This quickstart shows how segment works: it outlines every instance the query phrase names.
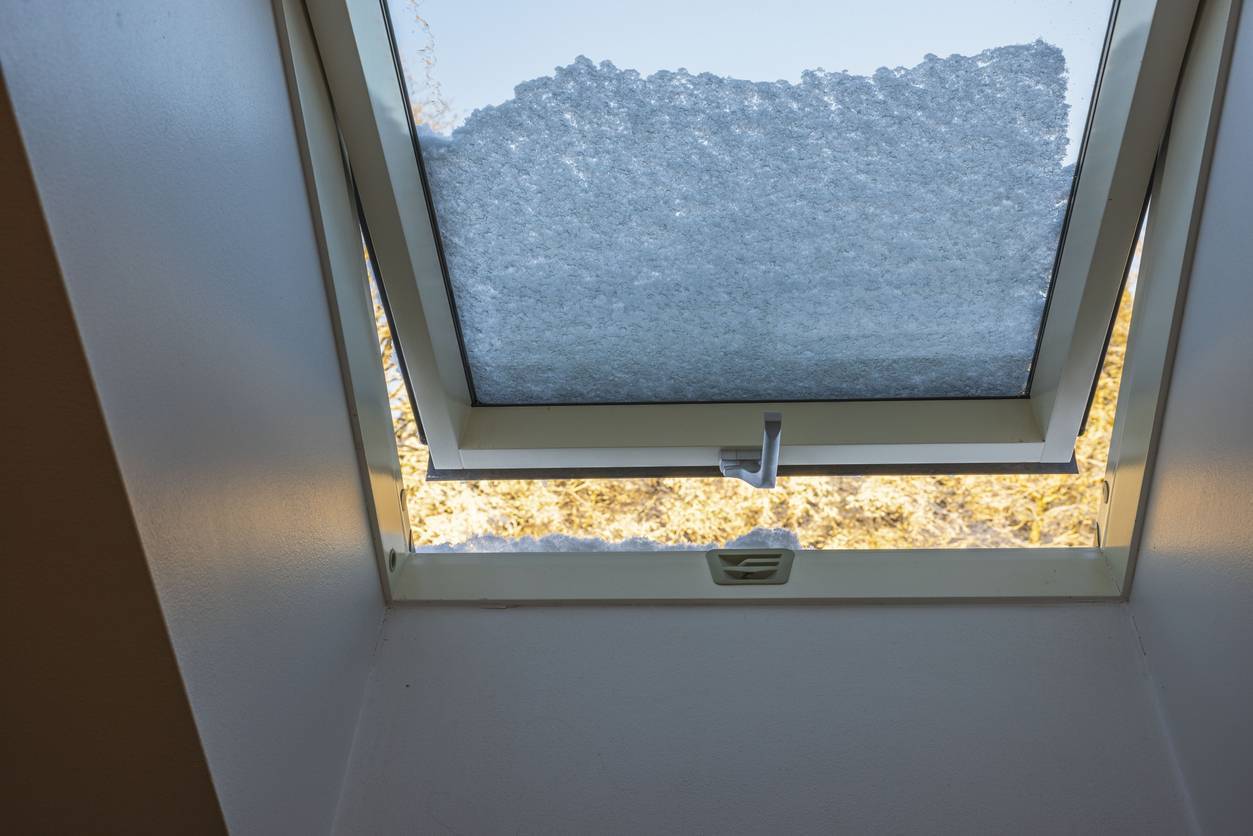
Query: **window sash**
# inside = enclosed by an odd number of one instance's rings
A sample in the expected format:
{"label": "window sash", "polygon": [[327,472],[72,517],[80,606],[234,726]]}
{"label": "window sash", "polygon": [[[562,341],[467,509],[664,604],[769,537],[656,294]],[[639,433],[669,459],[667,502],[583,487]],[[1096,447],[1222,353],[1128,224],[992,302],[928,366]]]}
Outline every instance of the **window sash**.
{"label": "window sash", "polygon": [[1197,7],[1196,0],[1121,0],[1116,11],[1044,325],[1029,397],[976,400],[534,406],[473,406],[411,125],[390,42],[387,16],[378,0],[308,0],[310,18],[391,310],[430,450],[432,466],[446,473],[460,470],[715,467],[720,448],[758,446],[763,411],[780,411],[785,416],[781,466],[1065,466],[1071,459],[1119,293]]}

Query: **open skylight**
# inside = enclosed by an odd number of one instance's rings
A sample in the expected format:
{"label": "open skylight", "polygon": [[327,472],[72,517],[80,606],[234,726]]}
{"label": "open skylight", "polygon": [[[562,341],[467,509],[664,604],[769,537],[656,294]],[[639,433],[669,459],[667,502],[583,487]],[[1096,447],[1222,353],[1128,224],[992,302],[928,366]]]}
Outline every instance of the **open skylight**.
{"label": "open skylight", "polygon": [[[1151,450],[1235,14],[1230,4],[1121,0],[1107,24],[1105,4],[1022,2],[826,4],[804,0],[764,9],[728,2],[601,4],[473,4],[364,0],[284,0],[280,17],[309,178],[383,575],[391,600],[482,601],[1096,599],[1126,592]],[[763,543],[795,553],[787,583],[727,585],[732,557],[699,553],[708,545],[747,545],[764,562]],[[1154,211],[1129,334],[1127,305],[1114,320],[1151,185]],[[1112,376],[1125,339],[1127,368],[1111,428],[1112,381],[1096,386],[1108,346]],[[375,325],[384,311],[393,405],[405,419],[394,436]],[[363,232],[380,297],[374,317],[360,276]],[[699,212],[706,225],[683,227],[672,218],[679,208]],[[858,281],[856,305],[830,302]],[[975,490],[1002,479],[1008,495]],[[797,358],[797,344],[828,352]]]}
{"label": "open skylight", "polygon": [[450,2],[389,0],[398,54],[403,65],[472,401],[481,405],[1021,397],[1027,394],[1110,11],[1106,3],[902,2],[878,5],[809,1],[766,9],[748,3],[634,4],[610,10],[567,2],[496,9],[487,28],[480,8]]}
{"label": "open skylight", "polygon": [[474,479],[736,474],[765,487],[778,475],[873,469],[915,472],[1069,470],[1165,127],[1191,18],[1191,10],[1163,0],[1119,0],[1115,16],[1105,2],[822,3],[806,0],[765,9],[734,3],[567,4],[462,6],[441,0],[316,0],[314,15],[342,137],[412,396],[438,478]]}

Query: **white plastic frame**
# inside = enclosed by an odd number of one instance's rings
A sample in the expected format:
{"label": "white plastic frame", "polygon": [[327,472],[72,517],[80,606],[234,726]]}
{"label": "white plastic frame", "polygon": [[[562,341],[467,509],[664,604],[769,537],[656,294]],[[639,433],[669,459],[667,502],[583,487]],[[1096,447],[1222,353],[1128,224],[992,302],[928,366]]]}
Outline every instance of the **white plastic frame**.
{"label": "white plastic frame", "polygon": [[[1072,325],[1064,359],[1055,348],[1042,352],[1062,369],[1047,408],[1051,428],[1065,405],[1077,421],[1090,382],[1075,376],[1072,359],[1103,340],[1106,314],[1090,322],[1098,292],[1114,292],[1127,254],[1102,241],[1105,224],[1138,217],[1141,183],[1118,188],[1116,172],[1147,151],[1127,137],[1141,97],[1155,113],[1178,93],[1166,152],[1160,156],[1107,473],[1108,497],[1101,510],[1099,539],[1094,548],[888,551],[800,551],[788,585],[719,587],[710,582],[701,553],[430,555],[408,553],[401,480],[372,317],[368,313],[350,186],[335,134],[356,119],[381,114],[402,125],[402,103],[384,88],[381,102],[349,100],[335,118],[327,88],[335,89],[334,77],[323,77],[328,50],[313,41],[309,20],[325,28],[351,24],[350,10],[371,18],[372,0],[309,0],[309,19],[300,0],[276,0],[315,219],[319,225],[332,306],[336,312],[346,380],[377,537],[378,556],[389,600],[438,602],[812,600],[895,601],[966,600],[1112,600],[1128,594],[1138,540],[1140,512],[1146,502],[1155,445],[1218,117],[1239,0],[1205,0],[1182,76],[1122,68],[1137,79],[1121,131],[1108,128],[1119,141],[1117,159],[1109,166],[1110,190],[1126,204],[1085,223],[1070,239],[1085,242],[1090,263],[1105,259],[1081,289],[1053,300]],[[909,403],[912,414],[856,414],[856,410],[900,404],[830,404],[863,424],[871,418],[895,418],[885,429],[865,425],[859,432],[882,439],[871,447],[885,453],[929,446],[949,449],[952,455],[999,445],[1034,445],[1042,457],[1051,439],[994,441],[967,438],[956,414],[928,413],[953,422],[947,441],[889,439],[917,432],[918,416],[944,402]],[[1123,0],[1122,8],[1137,7],[1147,38],[1122,40],[1180,50],[1178,33],[1159,32],[1161,6],[1177,10],[1193,4]],[[412,242],[410,225],[396,210],[379,217],[392,244]],[[396,208],[422,196],[420,183],[406,188],[374,171],[374,183],[392,186]],[[363,132],[377,141],[374,155],[363,151],[364,165],[386,168],[385,131]],[[1047,391],[1029,400],[955,403],[1008,411],[1010,403],[1044,409]],[[1094,127],[1088,155],[1099,160],[1109,150]],[[332,36],[329,51],[350,46],[348,38]],[[492,413],[562,408],[493,408]],[[470,420],[472,408],[462,405],[460,420]],[[412,326],[427,334],[423,317]],[[839,444],[814,447],[839,450]]]}
{"label": "white plastic frame", "polygon": [[763,411],[782,412],[785,426],[781,465],[1062,464],[1070,461],[1132,245],[1198,0],[1121,0],[1110,33],[1109,46],[1029,396],[1007,399],[770,403],[534,406],[477,406],[472,404],[401,86],[381,0],[309,0],[310,18],[359,192],[434,465],[437,469],[649,468],[717,466],[719,448],[756,445]]}

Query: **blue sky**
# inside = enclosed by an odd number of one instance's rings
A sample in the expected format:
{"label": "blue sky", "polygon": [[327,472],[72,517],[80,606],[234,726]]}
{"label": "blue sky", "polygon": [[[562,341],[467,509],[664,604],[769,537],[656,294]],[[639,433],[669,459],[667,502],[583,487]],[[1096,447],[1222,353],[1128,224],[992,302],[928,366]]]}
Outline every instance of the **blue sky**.
{"label": "blue sky", "polygon": [[972,54],[987,48],[1044,39],[1062,48],[1070,68],[1071,154],[1075,155],[1094,80],[1111,5],[1109,0],[863,0],[775,0],[765,3],[736,0],[634,0],[630,3],[545,0],[526,2],[476,2],[457,0],[388,0],[403,58],[411,66],[425,37],[413,22],[414,9],[428,21],[435,46],[434,77],[461,120],[476,108],[507,101],[517,83],[551,73],[556,66],[569,64],[580,54],[645,73],[680,68],[759,81],[798,80],[802,71],[819,67],[868,75],[881,66],[911,66],[927,55]]}

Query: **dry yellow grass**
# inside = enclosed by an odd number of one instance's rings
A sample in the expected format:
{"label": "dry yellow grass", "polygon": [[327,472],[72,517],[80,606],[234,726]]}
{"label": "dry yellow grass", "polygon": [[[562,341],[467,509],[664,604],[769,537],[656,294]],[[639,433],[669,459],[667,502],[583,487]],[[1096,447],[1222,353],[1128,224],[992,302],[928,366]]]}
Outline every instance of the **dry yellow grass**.
{"label": "dry yellow grass", "polygon": [[997,546],[1087,546],[1092,542],[1130,316],[1130,291],[1123,300],[1087,428],[1076,449],[1078,475],[783,477],[775,490],[761,492],[733,479],[668,479],[465,482],[426,483],[427,452],[420,440],[393,356],[381,309],[376,307],[416,547],[461,542],[474,535],[492,534],[509,537],[561,534],[617,540],[638,536],[670,543],[723,543],[756,527],[786,528],[796,532],[805,549]]}

